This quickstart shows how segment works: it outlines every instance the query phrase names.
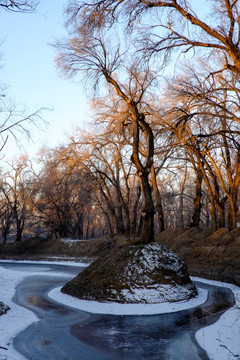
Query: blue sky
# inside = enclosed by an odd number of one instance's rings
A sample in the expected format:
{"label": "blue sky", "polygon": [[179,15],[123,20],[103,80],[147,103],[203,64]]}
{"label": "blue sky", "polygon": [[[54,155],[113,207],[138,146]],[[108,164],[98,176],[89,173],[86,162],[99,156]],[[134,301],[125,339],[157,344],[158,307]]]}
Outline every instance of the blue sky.
{"label": "blue sky", "polygon": [[47,130],[41,131],[33,128],[32,137],[34,144],[28,143],[22,136],[22,141],[24,148],[20,150],[13,141],[8,141],[4,151],[9,156],[18,156],[19,152],[27,152],[31,156],[36,152],[44,145],[53,147],[64,142],[67,134],[71,135],[75,127],[85,127],[89,118],[87,101],[82,84],[60,78],[54,63],[55,51],[51,45],[54,41],[67,35],[64,25],[64,19],[63,12],[68,0],[59,0],[55,1],[41,0],[36,13],[30,14],[10,13],[0,9],[1,32],[0,39],[2,43],[0,50],[2,54],[0,61],[1,69],[0,76],[1,82],[7,85],[6,95],[11,98],[20,106],[24,104],[30,113],[41,107],[51,108],[53,111],[45,111],[42,116],[49,124]]}

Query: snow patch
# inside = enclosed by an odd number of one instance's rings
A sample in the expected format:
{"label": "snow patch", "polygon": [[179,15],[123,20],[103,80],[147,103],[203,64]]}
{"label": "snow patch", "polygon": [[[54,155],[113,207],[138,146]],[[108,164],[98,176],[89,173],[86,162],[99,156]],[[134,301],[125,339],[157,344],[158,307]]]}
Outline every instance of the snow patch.
{"label": "snow patch", "polygon": [[[113,294],[116,301],[120,301],[136,303],[140,302],[151,303],[172,302],[186,300],[192,297],[196,294],[196,289],[194,289],[194,285],[190,283],[178,285],[168,273],[175,273],[180,278],[184,278],[184,265],[181,259],[173,252],[156,243],[151,243],[140,249],[133,248],[129,261],[125,268],[123,276],[122,283],[127,285],[126,287],[118,292]],[[153,279],[155,275],[159,274],[161,271],[166,283],[162,284]],[[113,293],[113,289],[109,291]]]}
{"label": "snow patch", "polygon": [[198,330],[195,336],[197,341],[202,348],[207,352],[210,359],[213,360],[234,360],[240,359],[240,288],[232,284],[225,283],[221,283],[214,281],[202,279],[194,278],[196,280],[210,284],[224,286],[230,289],[234,293],[236,304],[232,307],[223,314],[218,321],[211,325]]}
{"label": "snow patch", "polygon": [[61,238],[60,241],[66,244],[70,247],[71,247],[76,244],[80,242],[85,242],[88,240],[84,239],[75,239],[65,238]]}
{"label": "snow patch", "polygon": [[[0,263],[18,263],[16,262],[27,264],[31,264],[50,265],[55,265],[74,266],[85,267],[91,264],[91,262],[83,262],[71,261],[74,259],[76,260],[76,258],[72,258],[68,258],[68,260],[61,260],[57,261],[53,260],[30,260],[0,260]],[[51,259],[55,258],[56,259],[62,259],[62,257],[51,257]]]}
{"label": "snow patch", "polygon": [[87,312],[98,314],[125,315],[153,315],[174,312],[198,306],[202,304],[207,300],[208,292],[203,289],[198,289],[199,291],[198,295],[194,298],[187,301],[183,301],[171,303],[157,303],[147,304],[143,303],[133,304],[124,304],[113,302],[102,303],[95,301],[81,300],[70,295],[65,294],[61,292],[61,287],[53,289],[48,293],[48,297],[55,301],[66,305],[73,308]]}
{"label": "snow patch", "polygon": [[[152,243],[144,247],[142,251],[142,257],[147,267],[150,272],[154,270],[159,263],[161,263],[161,264],[164,269],[171,270],[175,272],[179,272],[179,266],[181,262],[178,256],[173,252],[156,243]],[[160,248],[161,252],[159,254],[159,250]],[[167,262],[165,262],[166,260],[167,258]]]}
{"label": "snow patch", "polygon": [[38,320],[38,318],[30,311],[22,307],[17,305],[11,300],[14,295],[16,286],[27,276],[26,272],[21,272],[12,270],[8,270],[0,267],[0,294],[1,300],[11,308],[6,314],[0,316],[0,346],[6,349],[0,349],[0,358],[6,359],[10,359],[25,360],[25,358],[17,352],[14,348],[12,343],[14,338],[19,332],[23,330],[29,325]]}
{"label": "snow patch", "polygon": [[120,291],[119,301],[123,297],[127,303],[144,303],[148,304],[161,303],[169,302],[184,301],[189,298],[190,291],[187,286],[185,287],[178,285],[174,285],[154,284],[150,287],[131,287],[131,289],[124,289]]}

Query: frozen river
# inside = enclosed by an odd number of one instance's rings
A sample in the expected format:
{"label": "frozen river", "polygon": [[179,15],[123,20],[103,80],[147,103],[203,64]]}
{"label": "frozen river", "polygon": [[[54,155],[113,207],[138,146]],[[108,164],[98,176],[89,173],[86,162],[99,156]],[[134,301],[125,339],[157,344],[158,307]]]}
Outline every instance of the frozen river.
{"label": "frozen river", "polygon": [[48,265],[17,263],[0,263],[3,267],[20,271],[25,271],[28,276],[18,285],[14,299],[16,303],[29,309],[35,313],[39,319],[16,336],[13,343],[18,352],[22,353],[27,359],[42,360],[109,360],[146,360],[176,360],[183,359],[188,360],[209,359],[206,353],[198,344],[195,339],[195,334],[197,330],[216,321],[223,312],[235,303],[232,291],[224,287],[209,285],[198,282],[197,286],[208,290],[208,299],[204,304],[198,307],[173,313],[157,315],[131,316],[93,314],[79,310],[74,309],[56,302],[47,296],[49,290],[61,286],[78,273],[81,268],[72,266]]}

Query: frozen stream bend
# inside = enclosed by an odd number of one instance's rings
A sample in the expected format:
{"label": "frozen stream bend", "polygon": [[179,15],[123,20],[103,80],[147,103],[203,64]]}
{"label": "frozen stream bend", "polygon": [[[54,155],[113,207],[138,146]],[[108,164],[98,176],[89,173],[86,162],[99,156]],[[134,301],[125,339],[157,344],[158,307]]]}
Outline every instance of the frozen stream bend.
{"label": "frozen stream bend", "polygon": [[[207,355],[197,344],[194,334],[200,328],[216,321],[222,313],[234,303],[234,297],[229,289],[202,284],[197,284],[210,292],[207,302],[200,307],[169,314],[146,316],[127,316],[97,315],[73,309],[57,303],[50,299],[46,295],[51,288],[61,286],[80,271],[80,267],[15,263],[1,264],[1,266],[26,272],[30,274],[41,271],[45,271],[47,275],[32,275],[28,277],[18,286],[14,300],[18,304],[31,310],[38,316],[39,320],[31,325],[14,339],[14,347],[28,359],[43,360],[68,360],[81,360],[104,360],[111,359],[138,360],[147,359],[151,360],[168,359],[176,360],[183,359],[189,360],[208,359]],[[64,277],[53,275],[56,271]]]}

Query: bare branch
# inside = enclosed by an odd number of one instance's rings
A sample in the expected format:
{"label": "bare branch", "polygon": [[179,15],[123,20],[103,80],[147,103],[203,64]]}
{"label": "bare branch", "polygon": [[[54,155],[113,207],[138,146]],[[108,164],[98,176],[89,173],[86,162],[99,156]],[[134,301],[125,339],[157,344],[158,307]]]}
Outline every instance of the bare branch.
{"label": "bare branch", "polygon": [[21,1],[15,0],[3,0],[5,1],[0,1],[0,7],[1,7],[6,10],[12,12],[25,12],[23,13],[29,12],[33,12],[36,10],[38,3],[37,1],[33,0],[25,0]]}

